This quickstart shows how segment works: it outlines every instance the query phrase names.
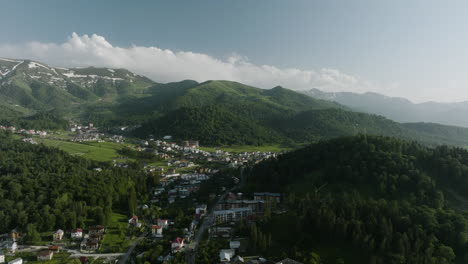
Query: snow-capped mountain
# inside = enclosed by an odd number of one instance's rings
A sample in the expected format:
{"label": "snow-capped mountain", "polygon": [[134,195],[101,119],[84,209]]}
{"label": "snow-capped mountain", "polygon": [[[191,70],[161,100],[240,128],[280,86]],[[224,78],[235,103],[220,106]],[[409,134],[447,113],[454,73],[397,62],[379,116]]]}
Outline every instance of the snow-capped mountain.
{"label": "snow-capped mountain", "polygon": [[114,101],[123,96],[130,95],[137,95],[145,92],[145,89],[155,84],[154,82],[145,77],[133,73],[124,69],[97,68],[92,67],[86,68],[66,68],[52,67],[46,64],[29,60],[8,59],[0,58],[0,99],[3,104],[35,110],[42,110],[64,106],[72,104],[78,104],[87,103],[95,101]]}

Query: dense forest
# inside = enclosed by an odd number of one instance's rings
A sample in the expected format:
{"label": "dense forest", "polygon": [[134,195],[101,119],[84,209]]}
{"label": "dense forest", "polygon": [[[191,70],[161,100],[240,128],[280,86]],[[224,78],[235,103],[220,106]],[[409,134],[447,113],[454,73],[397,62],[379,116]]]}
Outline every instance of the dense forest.
{"label": "dense forest", "polygon": [[[280,236],[274,215],[270,223],[265,223],[263,232],[271,234],[273,243],[272,249],[279,249],[271,254],[301,255],[296,252],[305,252],[305,255],[326,245],[337,247],[342,244],[353,251],[363,263],[466,263],[468,256],[468,215],[463,209],[463,201],[467,198],[468,180],[468,150],[443,146],[434,148],[425,147],[418,144],[385,137],[374,137],[362,135],[319,142],[303,149],[284,154],[275,159],[260,163],[252,169],[248,187],[249,191],[274,191],[283,192],[289,208],[287,215],[289,222],[288,236]],[[324,263],[336,263],[329,260]]]}
{"label": "dense forest", "polygon": [[[137,204],[138,194],[147,194],[147,178],[144,174],[138,173],[137,167],[127,169],[117,168],[107,163],[101,163],[73,156],[59,150],[41,145],[31,145],[12,138],[7,134],[1,133],[0,138],[0,206],[0,233],[7,232],[17,227],[30,233],[37,231],[49,231],[59,228],[67,230],[79,227],[84,228],[89,225],[96,224],[106,224],[113,210],[117,210],[131,213]],[[101,167],[102,171],[93,169]]]}

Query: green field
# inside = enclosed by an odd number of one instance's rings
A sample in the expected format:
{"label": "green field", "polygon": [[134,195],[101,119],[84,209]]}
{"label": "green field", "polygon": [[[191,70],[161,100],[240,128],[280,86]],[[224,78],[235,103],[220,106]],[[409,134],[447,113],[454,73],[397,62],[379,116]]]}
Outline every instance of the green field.
{"label": "green field", "polygon": [[125,214],[121,214],[119,213],[113,212],[110,224],[106,228],[106,232],[102,241],[102,246],[100,251],[103,253],[108,253],[121,252],[125,250],[129,246],[132,241],[131,239],[127,239],[126,236],[128,225],[127,218]]}
{"label": "green field", "polygon": [[64,150],[72,155],[81,156],[85,158],[91,159],[99,161],[111,161],[117,159],[121,156],[117,151],[125,147],[126,145],[109,142],[98,143],[98,142],[81,143],[49,139],[37,138],[35,140],[40,143],[42,143],[47,146],[54,147]]}

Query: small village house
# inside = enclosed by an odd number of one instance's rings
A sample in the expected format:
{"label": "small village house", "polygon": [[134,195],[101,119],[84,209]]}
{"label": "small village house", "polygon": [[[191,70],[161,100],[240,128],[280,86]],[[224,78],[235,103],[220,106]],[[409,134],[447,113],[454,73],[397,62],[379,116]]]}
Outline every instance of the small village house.
{"label": "small village house", "polygon": [[164,227],[162,228],[167,228],[169,224],[168,220],[166,219],[157,219],[157,225]]}
{"label": "small village house", "polygon": [[162,237],[163,235],[162,236],[163,227],[158,225],[152,225],[151,228],[152,235],[158,237]]}
{"label": "small village house", "polygon": [[5,254],[2,252],[4,251],[0,251],[0,263],[5,263]]}
{"label": "small village house", "polygon": [[39,251],[37,255],[37,260],[40,261],[47,261],[52,260],[54,252],[53,251],[45,250],[43,251]]}
{"label": "small village house", "polygon": [[171,245],[172,253],[176,253],[182,250],[184,246],[184,239],[179,237],[175,238]]}
{"label": "small village house", "polygon": [[202,205],[198,205],[195,210],[195,214],[197,218],[201,218],[205,216],[207,212],[207,205],[205,204],[200,204]]}
{"label": "small village house", "polygon": [[21,236],[21,232],[18,228],[14,228],[16,229],[11,230],[9,235],[12,240],[16,241],[17,238],[18,240]]}
{"label": "small village house", "polygon": [[16,241],[7,241],[7,242],[3,244],[3,247],[8,250],[9,253],[15,253],[18,247],[18,245]]}
{"label": "small village house", "polygon": [[219,257],[221,262],[230,262],[232,258],[233,258],[235,254],[235,250],[231,249],[222,249],[221,251],[220,249]]}
{"label": "small village house", "polygon": [[56,231],[53,235],[53,240],[56,241],[61,241],[63,239],[64,231],[60,229]]}
{"label": "small village house", "polygon": [[74,239],[81,239],[83,236],[83,230],[81,228],[77,228],[73,230],[72,230],[71,234],[71,238]]}
{"label": "small village house", "polygon": [[60,246],[56,245],[50,245],[49,247],[48,245],[48,250],[53,252],[55,253],[59,253],[60,251]]}

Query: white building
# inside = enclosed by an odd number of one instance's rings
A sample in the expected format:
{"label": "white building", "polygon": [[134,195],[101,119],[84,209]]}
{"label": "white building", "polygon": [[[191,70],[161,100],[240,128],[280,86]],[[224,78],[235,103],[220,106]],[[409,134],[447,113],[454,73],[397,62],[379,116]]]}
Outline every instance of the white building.
{"label": "white building", "polygon": [[239,221],[248,217],[249,216],[253,213],[251,208],[247,207],[245,208],[236,208],[229,210],[214,211],[214,214],[216,221],[224,223],[225,222],[235,221]]}
{"label": "white building", "polygon": [[71,238],[74,239],[79,239],[83,237],[83,230],[79,228],[76,229],[71,232]]}
{"label": "white building", "polygon": [[53,240],[56,241],[61,241],[63,237],[64,233],[64,231],[60,229],[56,231],[53,235]]}
{"label": "white building", "polygon": [[200,217],[200,218],[205,216],[207,212],[207,205],[205,204],[201,204],[196,207],[195,212],[196,216]]}
{"label": "white building", "polygon": [[222,249],[219,254],[220,260],[222,262],[230,262],[231,260],[231,258],[233,258],[235,254],[235,250],[231,249]]}
{"label": "white building", "polygon": [[10,253],[15,253],[18,247],[17,243],[14,241],[9,241],[5,243],[4,243],[3,247],[7,249]]}
{"label": "white building", "polygon": [[152,225],[151,227],[152,235],[156,237],[163,237],[162,233],[163,229],[163,227],[158,225]]}
{"label": "white building", "polygon": [[0,263],[5,263],[5,254],[4,253],[0,251]]}

